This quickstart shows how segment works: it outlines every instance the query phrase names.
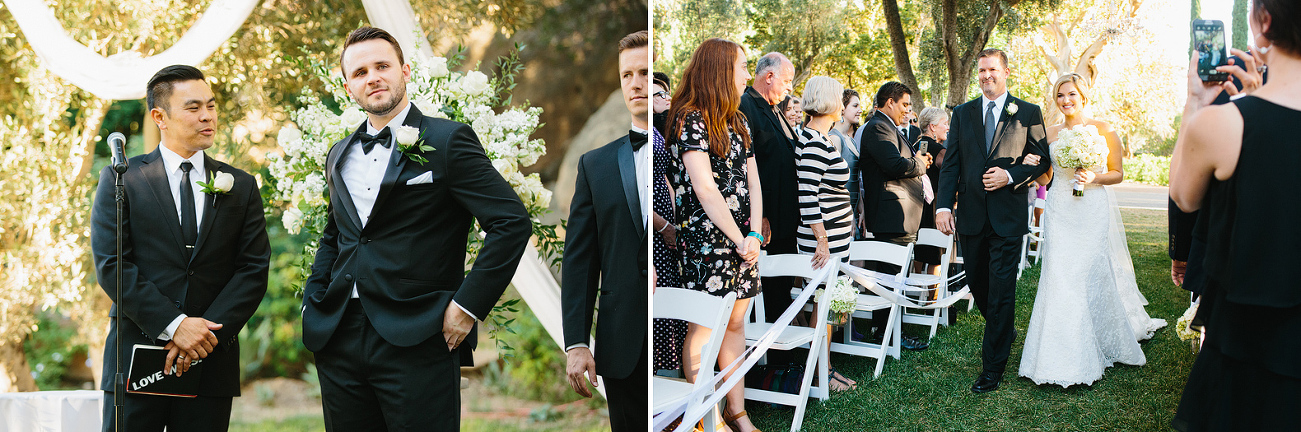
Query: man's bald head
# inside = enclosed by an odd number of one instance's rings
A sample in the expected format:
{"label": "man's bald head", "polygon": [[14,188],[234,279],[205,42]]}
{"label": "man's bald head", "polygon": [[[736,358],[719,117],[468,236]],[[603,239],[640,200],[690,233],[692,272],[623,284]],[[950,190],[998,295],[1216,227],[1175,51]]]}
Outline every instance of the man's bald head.
{"label": "man's bald head", "polygon": [[776,52],[770,52],[761,57],[757,63],[753,86],[770,104],[775,104],[781,101],[793,89],[794,69],[793,63],[783,54]]}

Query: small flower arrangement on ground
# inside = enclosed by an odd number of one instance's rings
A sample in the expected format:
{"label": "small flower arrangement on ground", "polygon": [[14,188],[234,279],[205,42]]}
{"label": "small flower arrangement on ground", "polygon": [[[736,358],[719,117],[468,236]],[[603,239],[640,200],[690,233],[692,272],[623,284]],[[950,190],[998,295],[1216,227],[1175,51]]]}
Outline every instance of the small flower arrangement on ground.
{"label": "small flower arrangement on ground", "polygon": [[846,323],[849,317],[856,309],[858,296],[858,290],[854,287],[851,279],[846,276],[840,276],[826,289],[818,289],[815,296],[816,301],[821,302],[826,301],[830,312],[828,323],[832,325],[842,325]]}

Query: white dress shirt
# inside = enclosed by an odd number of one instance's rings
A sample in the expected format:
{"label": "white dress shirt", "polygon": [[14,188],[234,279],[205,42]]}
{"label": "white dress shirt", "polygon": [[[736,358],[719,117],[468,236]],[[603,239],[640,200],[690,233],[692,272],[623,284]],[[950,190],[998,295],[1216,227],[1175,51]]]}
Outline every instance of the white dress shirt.
{"label": "white dress shirt", "polygon": [[647,134],[647,143],[634,152],[635,171],[639,197],[639,201],[641,208],[644,227],[650,227],[650,211],[651,183],[649,183],[651,162],[650,160],[652,143],[650,139],[649,132],[633,125],[630,130],[640,133]]}
{"label": "white dress shirt", "polygon": [[[158,147],[167,177],[171,194],[176,208],[177,221],[181,221],[181,205],[186,204],[180,202],[180,190],[184,174],[179,166],[185,161],[190,161],[193,166],[190,171],[190,180],[194,183],[192,187],[194,201],[187,204],[195,206],[196,229],[201,228],[204,212],[205,194],[201,192],[202,187],[196,184],[200,181],[206,181],[207,177],[204,162],[204,155],[203,151],[196,152],[188,158],[184,158],[161,143]],[[183,313],[177,316],[157,339],[162,340],[170,340],[176,329],[187,315]]]}
{"label": "white dress shirt", "polygon": [[[378,134],[385,128],[390,128],[389,147],[376,145],[366,154],[362,145],[351,145],[347,150],[341,176],[346,185],[363,227],[367,224],[372,213],[384,175],[389,167],[392,154],[396,150],[395,137],[397,127],[403,124],[413,106],[410,102],[384,126],[378,128],[366,120],[366,133],[373,136]],[[453,300],[452,302],[477,321],[480,320],[476,316]],[[351,292],[351,298],[359,298],[356,281]]]}

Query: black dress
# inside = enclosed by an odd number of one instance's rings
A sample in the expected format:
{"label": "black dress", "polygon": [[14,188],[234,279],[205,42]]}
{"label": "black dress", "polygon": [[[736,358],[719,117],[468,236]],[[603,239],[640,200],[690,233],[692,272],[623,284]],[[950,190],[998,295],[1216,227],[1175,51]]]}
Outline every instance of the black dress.
{"label": "black dress", "polygon": [[[655,370],[679,370],[682,365],[681,358],[682,346],[687,330],[687,321],[672,319],[654,319],[654,362]],[[653,211],[672,224],[676,223],[667,176],[667,169],[672,159],[664,144],[664,138],[657,129],[653,133]],[[657,232],[653,237],[653,262],[658,280],[656,285],[666,287],[681,287],[681,280],[679,272],[679,263],[681,259],[681,250],[675,244],[671,248]]]}
{"label": "black dress", "polygon": [[[754,297],[760,293],[757,265],[743,267],[744,260],[736,253],[735,246],[707,215],[692,186],[689,175],[679,158],[675,166],[672,177],[675,188],[679,229],[678,240],[683,252],[681,272],[684,288],[704,291],[720,297],[735,291],[738,300]],[[679,155],[694,151],[708,154],[713,180],[727,205],[731,216],[743,235],[756,229],[750,226],[750,194],[747,171],[747,160],[754,155],[738,134],[729,130],[730,148],[726,157],[719,157],[709,152],[708,135],[702,114],[697,111],[685,114],[682,133],[671,142],[672,151]]]}
{"label": "black dress", "polygon": [[1206,339],[1191,372],[1172,425],[1182,431],[1225,430],[1275,431],[1301,428],[1301,343],[1301,288],[1293,268],[1280,264],[1301,262],[1301,228],[1294,219],[1301,210],[1301,200],[1296,199],[1296,190],[1301,187],[1301,171],[1296,168],[1301,156],[1301,113],[1255,97],[1245,97],[1234,102],[1245,120],[1241,152],[1232,178],[1221,182],[1212,178],[1202,211],[1208,212],[1207,251],[1204,259],[1207,281],[1197,316],[1206,324]]}
{"label": "black dress", "polygon": [[[922,245],[917,245],[914,252],[914,260],[931,265],[938,265],[941,263],[940,248]],[[936,229],[935,217],[934,198],[930,203],[924,203],[921,221],[919,227]],[[946,148],[929,136],[922,135],[913,146],[915,151],[920,149],[920,144],[924,142],[928,145],[926,153],[933,155],[933,157]],[[938,182],[940,167],[938,161],[927,168],[927,176],[933,192],[938,190]]]}

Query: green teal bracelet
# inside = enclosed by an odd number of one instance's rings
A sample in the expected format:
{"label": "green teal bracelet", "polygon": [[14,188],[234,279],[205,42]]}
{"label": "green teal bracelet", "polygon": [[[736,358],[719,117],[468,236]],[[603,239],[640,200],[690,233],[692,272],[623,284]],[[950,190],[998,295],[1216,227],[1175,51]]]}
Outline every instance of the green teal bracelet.
{"label": "green teal bracelet", "polygon": [[752,231],[746,236],[749,237],[753,237],[759,240],[761,244],[765,242],[765,239],[760,233]]}

